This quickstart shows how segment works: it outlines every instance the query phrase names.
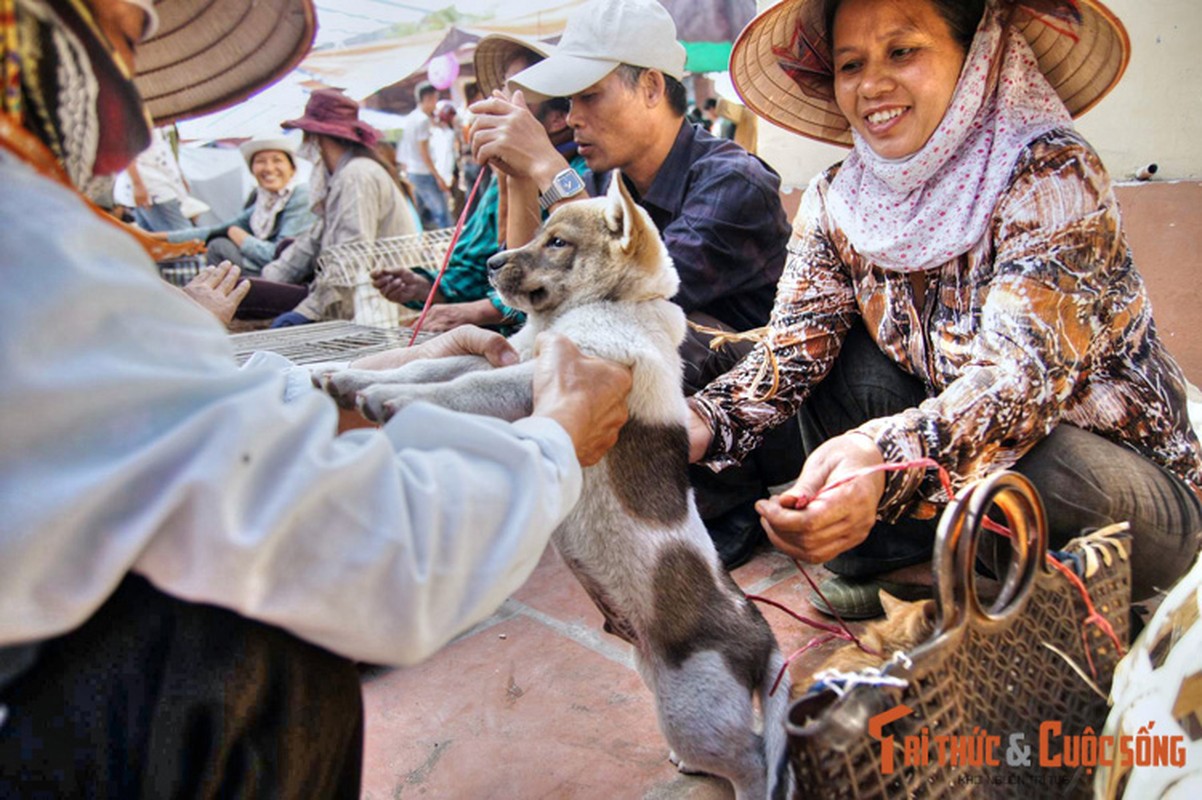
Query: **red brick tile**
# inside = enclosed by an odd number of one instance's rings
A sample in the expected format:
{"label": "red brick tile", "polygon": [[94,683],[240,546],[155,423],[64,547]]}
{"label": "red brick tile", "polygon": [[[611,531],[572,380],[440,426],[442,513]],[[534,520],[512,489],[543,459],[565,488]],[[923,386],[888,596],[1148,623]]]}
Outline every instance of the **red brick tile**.
{"label": "red brick tile", "polygon": [[634,671],[601,656],[531,619],[517,616],[452,645],[429,662],[412,669],[392,671],[368,681],[364,688],[367,717],[364,787],[365,798],[423,795],[432,798],[636,798],[672,786],[672,793],[658,796],[706,800],[729,796],[729,789],[717,781],[681,776],[667,760],[668,748],[656,726],[651,696]]}
{"label": "red brick tile", "polygon": [[[667,761],[667,747],[656,725],[651,696],[635,672],[621,662],[630,649],[615,638],[600,634],[601,617],[558,556],[550,548],[525,586],[514,597],[517,616],[499,621],[452,644],[428,663],[367,678],[364,689],[367,720],[363,797],[369,800],[402,797],[510,799],[543,798],[585,798],[665,800],[727,800],[734,795],[724,780],[682,775]],[[809,588],[785,556],[767,549],[732,574],[738,583],[806,615],[825,620],[806,601]],[[761,606],[786,655],[816,634],[776,609]],[[816,581],[828,576],[819,566],[807,569]]]}

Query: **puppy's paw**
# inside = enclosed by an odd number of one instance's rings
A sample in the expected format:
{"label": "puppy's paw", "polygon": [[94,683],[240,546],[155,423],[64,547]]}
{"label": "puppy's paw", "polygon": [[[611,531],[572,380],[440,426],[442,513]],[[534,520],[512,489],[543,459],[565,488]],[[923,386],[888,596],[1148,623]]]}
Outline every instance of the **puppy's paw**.
{"label": "puppy's paw", "polygon": [[379,374],[369,370],[344,370],[330,373],[314,374],[315,380],[320,380],[320,387],[336,401],[341,407],[350,409],[355,407],[358,394],[376,383],[375,377]]}
{"label": "puppy's paw", "polygon": [[394,415],[418,398],[406,387],[384,384],[380,384],[370,386],[359,391],[355,395],[355,404],[362,415],[373,422],[380,423],[386,422]]}
{"label": "puppy's paw", "polygon": [[680,773],[688,775],[705,775],[709,773],[689,767],[685,761],[677,755],[675,751],[670,750],[669,755],[669,761],[677,768]]}

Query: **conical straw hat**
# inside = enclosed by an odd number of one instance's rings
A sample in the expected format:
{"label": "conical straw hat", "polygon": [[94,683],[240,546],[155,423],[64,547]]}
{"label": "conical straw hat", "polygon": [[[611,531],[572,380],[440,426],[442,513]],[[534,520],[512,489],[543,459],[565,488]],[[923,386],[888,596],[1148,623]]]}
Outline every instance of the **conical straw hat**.
{"label": "conical straw hat", "polygon": [[534,38],[498,33],[493,33],[482,38],[477,44],[473,60],[476,74],[477,83],[482,97],[489,98],[493,91],[505,87],[504,69],[518,51],[525,50],[536,54],[540,60],[547,57],[554,49],[552,45]]}
{"label": "conical straw hat", "polygon": [[154,7],[160,22],[152,38],[137,45],[135,82],[156,125],[215,111],[243,100],[291,71],[309,51],[316,31],[315,13],[311,0],[156,0]]}
{"label": "conical straw hat", "polygon": [[[833,89],[817,80],[807,81],[805,89],[781,67],[781,53],[798,56],[798,36],[803,33],[825,50],[823,14],[820,0],[784,0],[756,16],[741,33],[733,46],[730,65],[732,82],[747,106],[760,116],[787,130],[827,143],[850,146],[852,141],[848,122],[834,102]],[[1081,23],[1049,18],[1029,10],[1020,2],[1013,23],[1026,37],[1044,73],[1073,117],[1079,116],[1091,108],[1117,84],[1126,69],[1131,54],[1128,34],[1119,19],[1098,0],[1076,0],[1081,16]]]}

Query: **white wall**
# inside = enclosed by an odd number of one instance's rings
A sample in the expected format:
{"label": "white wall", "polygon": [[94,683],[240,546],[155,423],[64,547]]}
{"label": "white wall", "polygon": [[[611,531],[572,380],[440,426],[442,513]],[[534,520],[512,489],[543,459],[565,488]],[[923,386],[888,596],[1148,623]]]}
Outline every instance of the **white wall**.
{"label": "white wall", "polygon": [[[1131,39],[1132,53],[1128,70],[1116,88],[1095,108],[1077,120],[1078,129],[1095,146],[1115,180],[1129,180],[1139,168],[1151,163],[1158,164],[1157,180],[1189,179],[1202,181],[1202,2],[1198,0],[1105,0],[1108,7],[1122,20]],[[785,188],[805,186],[813,175],[843,157],[845,150],[808,140],[766,123],[760,125],[758,153],[781,173]],[[773,3],[758,0],[761,9]]]}

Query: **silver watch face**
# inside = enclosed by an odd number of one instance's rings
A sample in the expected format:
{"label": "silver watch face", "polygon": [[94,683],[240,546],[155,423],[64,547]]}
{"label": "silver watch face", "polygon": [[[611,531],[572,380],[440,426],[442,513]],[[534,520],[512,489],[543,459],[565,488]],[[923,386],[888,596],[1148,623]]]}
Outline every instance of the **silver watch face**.
{"label": "silver watch face", "polygon": [[556,176],[554,180],[555,186],[563,196],[570,196],[583,188],[583,184],[578,174],[574,171],[565,171]]}

